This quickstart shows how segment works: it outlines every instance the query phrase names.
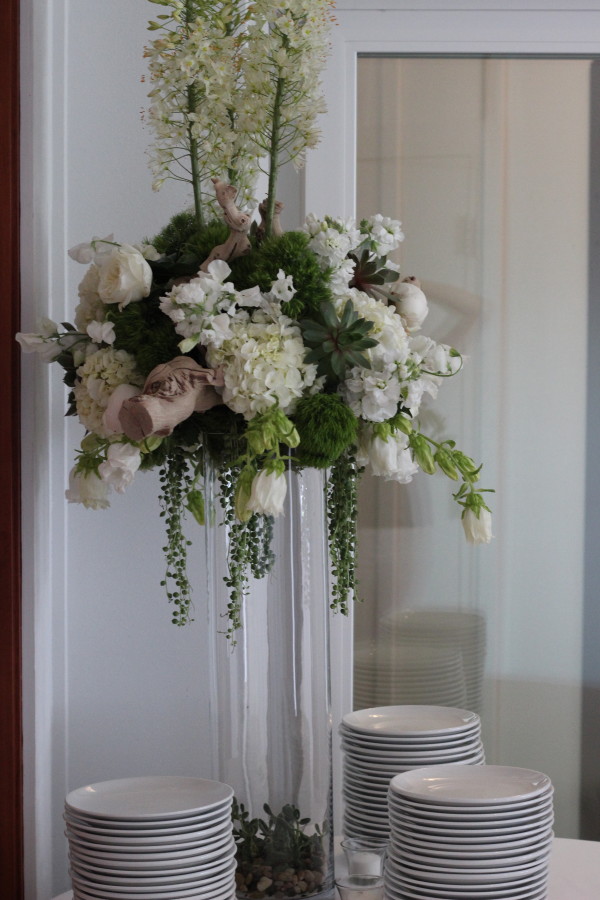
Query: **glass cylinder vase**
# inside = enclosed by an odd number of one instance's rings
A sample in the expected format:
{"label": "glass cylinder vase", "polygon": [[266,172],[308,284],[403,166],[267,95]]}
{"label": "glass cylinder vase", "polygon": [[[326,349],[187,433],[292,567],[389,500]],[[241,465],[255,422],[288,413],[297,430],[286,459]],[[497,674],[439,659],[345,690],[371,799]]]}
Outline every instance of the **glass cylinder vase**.
{"label": "glass cylinder vase", "polygon": [[230,596],[230,531],[223,519],[217,479],[207,473],[207,502],[212,515],[207,526],[210,626],[213,637],[213,747],[217,778],[234,788],[234,832],[237,844],[237,896],[241,898],[330,898],[334,897],[331,731],[329,653],[329,566],[323,472],[308,469],[298,472],[291,469],[286,473],[287,493],[284,514],[266,524],[272,528],[271,547],[274,558],[269,572],[261,579],[251,579],[241,610],[241,628],[227,638],[227,607]]}

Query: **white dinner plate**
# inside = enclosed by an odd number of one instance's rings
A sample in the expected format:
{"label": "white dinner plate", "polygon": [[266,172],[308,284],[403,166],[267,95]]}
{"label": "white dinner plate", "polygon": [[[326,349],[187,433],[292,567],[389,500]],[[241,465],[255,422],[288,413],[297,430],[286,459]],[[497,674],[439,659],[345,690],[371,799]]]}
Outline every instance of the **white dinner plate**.
{"label": "white dinner plate", "polygon": [[338,732],[342,737],[359,741],[364,746],[375,746],[379,748],[387,746],[409,750],[413,748],[434,749],[442,749],[462,744],[466,741],[475,741],[480,738],[481,730],[479,724],[453,735],[429,735],[425,733],[410,736],[394,734],[388,735],[379,732],[371,733],[357,732],[349,728],[345,728],[342,723]]}
{"label": "white dinner plate", "polygon": [[449,748],[441,751],[423,752],[417,754],[398,752],[392,750],[386,751],[364,749],[359,747],[352,746],[342,741],[342,748],[347,759],[368,763],[373,762],[392,763],[404,766],[421,767],[432,764],[442,764],[472,757],[483,753],[483,745],[479,741],[455,748]]}
{"label": "white dinner plate", "polygon": [[451,853],[438,854],[428,853],[424,849],[416,848],[411,848],[404,844],[397,846],[392,844],[389,853],[389,858],[400,864],[407,863],[429,868],[433,871],[452,869],[464,871],[483,869],[490,871],[517,867],[534,863],[540,860],[548,858],[549,850],[552,840],[552,835],[533,849],[525,850],[498,851],[491,855],[487,854],[481,857],[472,853],[463,855],[458,851]]}
{"label": "white dinner plate", "polygon": [[417,798],[428,804],[479,807],[495,804],[504,806],[535,798],[552,790],[552,785],[548,776],[532,770],[506,766],[485,765],[481,766],[437,766],[418,769],[398,775],[391,781],[390,790],[402,797]]}
{"label": "white dinner plate", "polygon": [[348,713],[343,718],[343,724],[354,731],[377,734],[398,735],[419,737],[424,733],[448,736],[453,734],[462,733],[467,729],[480,727],[479,715],[464,709],[434,706],[403,705],[397,706],[377,707]]}
{"label": "white dinner plate", "polygon": [[458,869],[450,867],[439,867],[433,868],[425,864],[421,865],[404,860],[401,864],[389,857],[386,865],[390,872],[395,874],[408,882],[417,883],[427,882],[432,884],[459,885],[463,888],[468,885],[477,886],[488,884],[499,884],[513,882],[520,882],[529,883],[545,877],[547,870],[550,851],[544,857],[532,863],[511,867],[479,868],[475,867]]}
{"label": "white dinner plate", "polygon": [[179,885],[183,883],[184,887],[195,886],[207,880],[211,881],[220,876],[231,872],[232,855],[214,864],[183,870],[158,872],[147,874],[117,870],[99,869],[95,867],[89,867],[82,862],[71,859],[71,870],[81,878],[103,885],[120,887],[131,884],[142,887],[163,887]]}
{"label": "white dinner plate", "polygon": [[458,839],[450,843],[441,843],[432,839],[427,835],[416,837],[404,831],[399,837],[393,836],[391,844],[393,847],[411,849],[415,852],[421,852],[436,856],[447,856],[456,855],[462,858],[474,857],[482,857],[505,856],[515,852],[531,849],[546,843],[548,839],[552,838],[553,830],[549,828],[537,834],[524,838],[520,837],[512,840],[465,844]]}
{"label": "white dinner plate", "polygon": [[64,819],[68,827],[80,833],[99,836],[124,837],[128,839],[139,838],[147,840],[153,837],[172,837],[174,841],[183,839],[187,836],[197,834],[202,835],[209,828],[222,824],[231,824],[231,818],[230,813],[226,816],[214,819],[204,820],[200,822],[182,827],[133,829],[128,829],[104,827],[99,827],[69,816],[65,814]]}
{"label": "white dinner plate", "polygon": [[485,807],[465,807],[460,810],[446,812],[447,807],[425,807],[421,809],[416,806],[403,805],[392,802],[388,797],[390,812],[396,816],[423,825],[447,825],[451,823],[458,827],[470,827],[472,823],[477,823],[485,827],[486,823],[490,823],[494,825],[521,824],[534,823],[553,815],[553,803],[551,798],[545,805],[536,806],[531,809],[521,808],[505,811],[501,809]]}
{"label": "white dinner plate", "polygon": [[66,805],[76,812],[101,818],[116,819],[142,820],[185,817],[218,808],[233,798],[233,790],[230,786],[214,781],[183,776],[143,776],[137,778],[121,779],[91,784],[77,789],[67,794]]}
{"label": "white dinner plate", "polygon": [[102,884],[71,872],[73,885],[107,900],[131,900],[135,898],[139,900],[147,897],[151,900],[171,900],[173,896],[194,898],[202,894],[212,898],[212,892],[217,892],[234,882],[235,865],[226,874],[204,879],[199,879],[190,886],[185,886],[181,884],[174,888],[163,885],[154,887],[134,884],[136,883],[111,886],[107,884]]}
{"label": "white dinner plate", "polygon": [[[208,889],[180,892],[180,891],[158,894],[153,893],[139,894],[135,895],[135,900],[231,900],[235,895],[235,882],[232,877],[231,883],[224,884],[221,888],[212,887]],[[108,897],[95,891],[91,892],[80,885],[74,885],[74,900],[96,900],[100,897],[110,900],[132,900],[132,895],[128,893],[112,894]]]}
{"label": "white dinner plate", "polygon": [[90,827],[127,830],[128,831],[138,831],[142,833],[158,829],[182,829],[195,826],[206,826],[219,820],[224,820],[231,817],[232,800],[230,799],[206,812],[197,813],[191,816],[183,816],[172,818],[146,819],[148,820],[101,817],[94,816],[74,809],[65,803],[63,817],[67,820]]}
{"label": "white dinner plate", "polygon": [[547,892],[546,885],[543,880],[533,887],[518,888],[505,890],[501,889],[487,889],[478,887],[476,894],[470,889],[440,889],[439,886],[434,890],[426,888],[426,892],[410,886],[402,886],[402,888],[386,879],[386,896],[392,900],[434,900],[546,900]]}
{"label": "white dinner plate", "polygon": [[502,827],[496,827],[493,822],[485,823],[484,827],[476,823],[472,823],[470,828],[457,828],[451,822],[442,828],[433,827],[428,824],[424,825],[417,824],[408,820],[399,821],[390,811],[390,822],[392,832],[400,837],[404,834],[427,837],[442,842],[459,842],[463,844],[480,841],[483,843],[513,839],[517,836],[524,838],[531,835],[537,835],[553,825],[553,817],[535,822],[518,825],[509,824]]}

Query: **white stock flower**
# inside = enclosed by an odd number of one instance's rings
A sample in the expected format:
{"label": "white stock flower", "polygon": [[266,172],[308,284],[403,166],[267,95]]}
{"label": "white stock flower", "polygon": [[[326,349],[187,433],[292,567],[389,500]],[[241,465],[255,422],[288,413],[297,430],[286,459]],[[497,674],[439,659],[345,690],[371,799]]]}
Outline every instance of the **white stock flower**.
{"label": "white stock flower", "polygon": [[100,270],[98,265],[93,262],[86,272],[78,287],[80,301],[75,310],[75,317],[74,322],[77,329],[80,333],[86,333],[88,325],[94,321],[103,322],[106,314],[106,308],[98,292]]}
{"label": "white stock flower", "polygon": [[287,490],[287,482],[284,474],[262,470],[253,479],[250,498],[247,504],[247,509],[253,512],[265,515],[278,516],[282,514]]}
{"label": "white stock flower", "polygon": [[377,257],[384,257],[399,247],[404,238],[400,222],[380,214],[376,214],[366,219],[366,227],[364,233],[369,235],[371,245],[371,249]]}
{"label": "white stock flower", "polygon": [[64,494],[69,503],[82,503],[86,508],[95,509],[103,509],[109,507],[108,494],[108,486],[94,472],[84,473],[77,472],[74,466],[69,475],[69,487]]}
{"label": "white stock flower", "polygon": [[102,258],[99,264],[99,271],[98,292],[103,302],[107,304],[118,304],[121,309],[131,302],[138,301],[149,295],[152,281],[152,270],[140,251],[127,243],[113,248],[110,254]]}
{"label": "white stock flower", "polygon": [[108,448],[106,461],[99,466],[99,474],[103,482],[111,487],[118,493],[123,493],[132,481],[141,463],[141,453],[139,449],[127,443],[113,443]]}
{"label": "white stock flower", "polygon": [[462,524],[467,541],[472,544],[489,543],[492,539],[492,514],[486,509],[482,507],[479,510],[479,518],[473,509],[469,508],[465,508],[462,518]]}
{"label": "white stock flower", "polygon": [[91,321],[86,329],[87,333],[95,343],[99,344],[103,343],[108,344],[113,344],[116,337],[113,322],[107,322]]}
{"label": "white stock flower", "polygon": [[221,304],[226,303],[235,293],[234,284],[225,280],[232,270],[223,260],[215,260],[208,266],[208,272],[202,272],[188,282],[176,285],[165,295],[161,297],[159,305],[162,312],[174,322],[176,332],[186,339],[180,346],[183,352],[189,352],[201,339],[205,340],[204,330],[211,328],[216,317],[220,320],[216,323],[218,332],[222,336],[227,330],[223,319],[219,318],[220,313]]}

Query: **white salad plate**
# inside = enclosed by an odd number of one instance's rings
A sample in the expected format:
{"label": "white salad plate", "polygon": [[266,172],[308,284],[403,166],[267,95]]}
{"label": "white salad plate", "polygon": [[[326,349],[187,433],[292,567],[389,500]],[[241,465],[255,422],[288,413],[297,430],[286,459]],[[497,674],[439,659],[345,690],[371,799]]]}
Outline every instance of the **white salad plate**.
{"label": "white salad plate", "polygon": [[66,799],[66,807],[78,814],[103,819],[149,820],[176,819],[223,808],[233,796],[232,788],[219,782],[183,776],[144,776],[135,778],[114,780],[88,785],[70,792]]}
{"label": "white salad plate", "polygon": [[342,748],[351,756],[352,760],[368,765],[373,762],[392,765],[397,764],[407,767],[421,766],[427,764],[443,764],[483,753],[483,746],[478,740],[477,742],[456,748],[452,748],[442,751],[438,751],[414,753],[406,753],[390,751],[368,751],[342,742]]}
{"label": "white salad plate", "polygon": [[409,736],[400,734],[389,735],[379,732],[373,734],[359,733],[340,726],[339,733],[344,740],[351,740],[365,747],[374,747],[378,749],[389,747],[413,752],[422,748],[429,749],[444,749],[479,740],[481,734],[480,725],[450,736],[430,735],[425,734]]}
{"label": "white salad plate", "polygon": [[[136,879],[129,883],[112,884],[101,882],[93,878],[77,874],[71,870],[71,875],[74,886],[96,892],[100,895],[110,898],[123,894],[133,897],[143,894],[152,894],[159,898],[170,896],[174,889],[167,884],[155,885],[141,885]],[[186,882],[179,882],[175,888],[178,894],[189,892],[189,896],[194,896],[194,893],[213,890],[219,890],[235,880],[234,875],[236,866],[234,862],[228,869],[205,878],[201,876],[191,879]]]}
{"label": "white salad plate", "polygon": [[479,715],[463,709],[435,706],[403,705],[397,706],[378,707],[350,712],[343,717],[343,724],[351,730],[368,734],[378,734],[410,736],[421,738],[424,733],[448,736],[458,733],[463,733],[468,729],[477,730],[480,726]]}
{"label": "white salad plate", "polygon": [[[225,819],[218,819],[210,820],[210,823],[201,823],[178,828],[148,828],[143,830],[133,829],[110,828],[98,827],[77,821],[65,815],[66,826],[71,830],[84,835],[91,835],[103,837],[134,839],[140,838],[145,841],[154,837],[161,837],[175,841],[185,840],[187,836],[201,834],[222,823]],[[230,819],[229,812],[226,820]]]}
{"label": "white salad plate", "polygon": [[461,886],[472,885],[498,884],[521,881],[526,883],[530,880],[534,881],[545,876],[547,868],[548,851],[544,858],[540,858],[532,863],[508,867],[484,868],[480,869],[475,867],[467,868],[438,867],[434,869],[426,865],[410,864],[404,860],[401,865],[389,857],[386,866],[390,874],[395,874],[407,882],[418,883],[426,882],[431,885],[440,884],[457,884]]}
{"label": "white salad plate", "polygon": [[428,804],[459,806],[488,807],[496,804],[504,808],[521,800],[530,799],[551,792],[552,786],[548,776],[532,770],[513,767],[487,765],[489,766],[435,766],[418,769],[395,776],[390,783],[390,790],[401,796],[420,799]]}

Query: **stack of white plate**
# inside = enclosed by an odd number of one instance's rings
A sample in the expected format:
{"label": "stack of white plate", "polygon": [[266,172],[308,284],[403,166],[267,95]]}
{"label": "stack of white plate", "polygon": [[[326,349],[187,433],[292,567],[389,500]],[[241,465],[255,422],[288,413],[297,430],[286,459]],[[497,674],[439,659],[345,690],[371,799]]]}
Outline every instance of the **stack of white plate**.
{"label": "stack of white plate", "polygon": [[391,834],[385,877],[387,899],[392,900],[467,900],[543,900],[546,896],[547,873],[553,835],[552,785],[548,777],[538,772],[520,768],[484,765],[477,767],[434,766],[398,775],[391,781],[389,795]]}
{"label": "stack of white plate", "polygon": [[228,785],[203,779],[177,776],[131,778],[92,784],[69,793],[66,799],[64,815],[69,846],[70,870],[75,900],[229,900],[235,896],[235,846],[232,834],[231,811],[233,792]]}
{"label": "stack of white plate", "polygon": [[378,642],[375,648],[360,646],[355,649],[353,670],[354,680],[354,707],[358,709],[377,706],[414,704],[459,707],[466,706],[467,695],[461,652],[456,648],[413,646],[403,642],[397,642],[393,640]]}
{"label": "stack of white plate", "polygon": [[461,655],[466,694],[465,706],[475,711],[479,711],[481,707],[483,679],[486,647],[486,629],[485,618],[480,613],[472,611],[428,608],[430,609],[397,610],[391,613],[384,621],[385,632],[390,640],[396,647],[407,646],[418,649],[433,648],[457,651]]}
{"label": "stack of white plate", "polygon": [[343,757],[344,834],[348,837],[374,837],[386,839],[389,835],[389,824],[387,794],[390,781],[397,774],[428,765],[446,764],[459,765],[478,765],[484,762],[480,720],[477,714],[463,709],[433,706],[406,705],[370,708],[355,711],[344,716],[340,729]]}

